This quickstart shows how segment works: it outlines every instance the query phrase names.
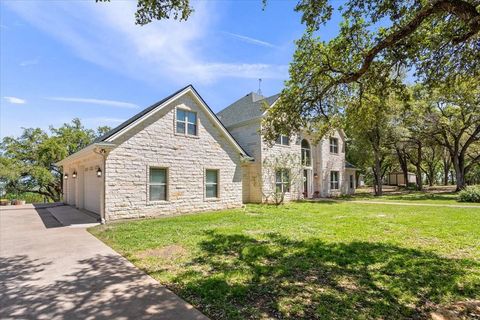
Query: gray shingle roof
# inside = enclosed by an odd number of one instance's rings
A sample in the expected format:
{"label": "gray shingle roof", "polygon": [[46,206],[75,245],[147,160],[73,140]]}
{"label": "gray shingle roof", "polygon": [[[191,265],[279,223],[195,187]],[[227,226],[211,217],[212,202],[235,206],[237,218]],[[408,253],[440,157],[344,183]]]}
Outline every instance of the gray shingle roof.
{"label": "gray shingle roof", "polygon": [[223,124],[227,127],[231,126],[238,123],[262,116],[264,112],[264,108],[266,103],[269,107],[279,98],[279,94],[274,95],[269,97],[265,97],[256,93],[252,92],[238,100],[233,103],[221,111],[217,113],[217,116]]}

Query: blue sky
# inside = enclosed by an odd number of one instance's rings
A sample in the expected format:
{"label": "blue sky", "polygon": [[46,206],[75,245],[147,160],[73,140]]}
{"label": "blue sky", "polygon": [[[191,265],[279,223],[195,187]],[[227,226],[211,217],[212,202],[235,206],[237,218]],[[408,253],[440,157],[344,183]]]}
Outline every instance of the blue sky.
{"label": "blue sky", "polygon": [[[21,127],[40,127],[46,129],[49,125],[58,126],[78,116],[87,127],[95,128],[100,125],[114,126],[167,95],[188,84],[193,84],[212,109],[217,112],[244,95],[258,89],[258,78],[262,78],[263,95],[272,95],[281,90],[283,83],[288,77],[288,66],[294,51],[294,41],[300,37],[304,29],[300,22],[300,15],[293,10],[296,1],[269,1],[264,11],[260,0],[236,1],[198,1],[193,3],[195,11],[187,22],[167,21],[155,22],[143,27],[134,25],[135,1],[120,1],[109,3],[97,3],[93,1],[22,1],[2,0],[0,4],[1,15],[0,34],[0,136],[21,134]],[[336,34],[337,19],[320,31],[321,38],[328,39]]]}

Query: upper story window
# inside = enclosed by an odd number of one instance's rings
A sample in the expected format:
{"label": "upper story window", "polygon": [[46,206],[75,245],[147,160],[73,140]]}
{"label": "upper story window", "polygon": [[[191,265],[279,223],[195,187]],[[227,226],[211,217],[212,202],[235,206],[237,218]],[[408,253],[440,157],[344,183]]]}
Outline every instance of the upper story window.
{"label": "upper story window", "polygon": [[281,135],[277,138],[275,143],[280,145],[284,145],[288,146],[290,143],[290,137],[285,135]]}
{"label": "upper story window", "polygon": [[301,143],[301,155],[302,165],[305,166],[311,166],[311,152],[310,145],[307,140],[303,139]]}
{"label": "upper story window", "polygon": [[330,187],[332,190],[335,189],[339,189],[339,172],[337,171],[331,171],[330,174]]}
{"label": "upper story window", "polygon": [[167,169],[163,168],[150,168],[149,177],[149,201],[156,201],[167,200]]}
{"label": "upper story window", "polygon": [[218,198],[218,170],[215,170],[207,169],[206,172],[205,182],[206,198]]}
{"label": "upper story window", "polygon": [[197,134],[197,113],[195,112],[185,110],[181,109],[177,109],[176,112],[176,133],[191,135],[196,136]]}
{"label": "upper story window", "polygon": [[338,153],[339,148],[338,143],[338,139],[336,138],[330,137],[330,153]]}

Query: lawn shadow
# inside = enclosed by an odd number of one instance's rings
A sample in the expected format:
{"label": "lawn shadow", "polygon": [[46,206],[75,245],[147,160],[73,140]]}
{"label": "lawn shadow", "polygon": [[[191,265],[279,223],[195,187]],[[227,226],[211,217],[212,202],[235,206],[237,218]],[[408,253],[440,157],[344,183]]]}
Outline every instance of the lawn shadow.
{"label": "lawn shadow", "polygon": [[480,282],[464,280],[468,272],[478,272],[480,264],[470,260],[448,259],[429,252],[382,243],[357,242],[347,243],[326,243],[317,239],[303,241],[290,239],[275,233],[256,238],[242,234],[224,234],[208,230],[206,240],[202,241],[200,254],[184,266],[185,270],[177,275],[173,282],[177,292],[214,319],[270,318],[289,319],[406,319],[425,318],[430,311],[453,296],[458,300],[473,298],[480,292]]}

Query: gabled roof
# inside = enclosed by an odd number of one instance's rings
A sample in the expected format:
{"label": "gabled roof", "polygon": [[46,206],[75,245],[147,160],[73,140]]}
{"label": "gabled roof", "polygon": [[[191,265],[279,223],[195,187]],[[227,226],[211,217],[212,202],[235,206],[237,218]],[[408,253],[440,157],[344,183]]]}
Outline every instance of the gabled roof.
{"label": "gabled roof", "polygon": [[145,109],[133,116],[116,127],[112,129],[103,135],[97,138],[94,142],[98,142],[105,141],[120,131],[139,119],[146,115],[153,110],[180,93],[190,87],[193,89],[193,85],[188,85],[175,92]]}
{"label": "gabled roof", "polygon": [[269,106],[273,105],[281,95],[277,94],[269,97],[265,97],[256,93],[252,92],[245,96],[230,105],[218,113],[217,115],[224,125],[228,127],[235,124],[246,121],[263,116],[265,103]]}
{"label": "gabled roof", "polygon": [[195,89],[192,85],[187,85],[187,86],[179,90],[163,99],[140,112],[111,130],[102,136],[96,139],[92,144],[61,161],[58,163],[63,163],[67,160],[75,158],[79,155],[84,153],[89,150],[93,150],[92,148],[101,144],[107,144],[114,147],[113,141],[135,126],[183,95],[189,93],[195,98],[200,106],[204,108],[206,113],[221,131],[227,139],[238,151],[241,155],[247,158],[252,159],[248,154],[233,137]]}

